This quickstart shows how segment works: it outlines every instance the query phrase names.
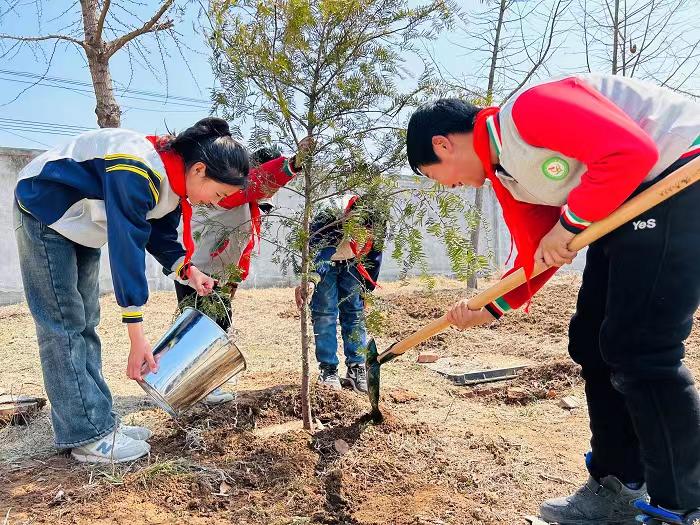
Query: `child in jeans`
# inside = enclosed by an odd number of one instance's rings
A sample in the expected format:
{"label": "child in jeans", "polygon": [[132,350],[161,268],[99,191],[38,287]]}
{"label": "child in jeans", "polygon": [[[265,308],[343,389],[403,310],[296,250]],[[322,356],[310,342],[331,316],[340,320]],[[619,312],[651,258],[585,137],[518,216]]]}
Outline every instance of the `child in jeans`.
{"label": "child in jeans", "polygon": [[[316,272],[310,276],[315,286],[310,303],[315,340],[316,356],[320,370],[319,383],[335,389],[342,388],[338,372],[339,360],[337,354],[337,324],[339,318],[346,366],[346,380],[356,392],[367,392],[367,383],[364,352],[367,342],[362,292],[374,290],[381,265],[382,253],[380,244],[370,235],[361,243],[344,235],[343,225],[350,213],[361,213],[361,222],[369,230],[377,230],[372,212],[361,198],[354,196],[344,199],[343,206],[329,206],[312,220],[310,246],[316,254],[314,262]],[[297,306],[301,307],[301,287],[295,290]]]}
{"label": "child in jeans", "polygon": [[[158,369],[143,330],[143,308],[149,293],[145,272],[145,253],[150,252],[172,278],[187,281],[201,296],[210,293],[215,282],[190,263],[194,245],[190,233],[191,204],[212,204],[246,186],[249,167],[248,151],[231,137],[227,122],[207,117],[175,137],[152,137],[124,129],[102,129],[86,133],[37,157],[21,171],[15,190],[14,223],[24,290],[35,324],[45,387],[50,401],[56,447],[70,450],[74,459],[83,462],[125,462],[149,453],[149,429],[120,425],[112,409],[112,397],[102,373],[100,341],[96,331],[99,320],[99,276],[100,248],[108,241],[114,291],[132,345],[125,368],[129,378],[139,380],[146,371]],[[179,243],[177,229],[182,214],[184,225],[184,246]]]}

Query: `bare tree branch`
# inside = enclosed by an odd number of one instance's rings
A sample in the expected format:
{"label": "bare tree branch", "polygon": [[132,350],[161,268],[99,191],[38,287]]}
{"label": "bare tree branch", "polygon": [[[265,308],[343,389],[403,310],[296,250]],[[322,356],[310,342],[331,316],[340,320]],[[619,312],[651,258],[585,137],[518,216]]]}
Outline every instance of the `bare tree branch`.
{"label": "bare tree branch", "polygon": [[94,37],[96,42],[102,40],[102,36],[103,32],[104,24],[111,5],[111,0],[104,0],[104,4],[103,4],[97,24],[96,32]]}
{"label": "bare tree branch", "polygon": [[84,48],[86,44],[82,41],[70,36],[58,34],[53,34],[41,36],[29,37],[5,34],[0,34],[0,39],[12,40],[13,41],[30,43],[31,42],[39,42],[53,40],[60,40],[69,42],[80,46]]}
{"label": "bare tree branch", "polygon": [[159,22],[161,18],[172,6],[175,0],[165,0],[158,11],[142,26],[112,41],[107,44],[108,56],[112,56],[117,51],[130,41],[143,34],[156,32],[172,28],[175,24],[170,20],[163,22]]}

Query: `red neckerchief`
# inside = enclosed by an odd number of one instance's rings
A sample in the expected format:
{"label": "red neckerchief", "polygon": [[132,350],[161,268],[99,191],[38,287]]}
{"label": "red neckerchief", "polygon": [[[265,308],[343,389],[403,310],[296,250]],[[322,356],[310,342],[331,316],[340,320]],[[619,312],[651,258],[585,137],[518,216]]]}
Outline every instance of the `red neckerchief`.
{"label": "red neckerchief", "polygon": [[261,224],[261,215],[259,206],[257,201],[250,201],[251,225],[252,232],[248,243],[241,254],[238,265],[241,271],[240,278],[244,281],[247,277],[249,272],[251,257],[254,247],[259,243]]}
{"label": "red neckerchief", "polygon": [[[349,245],[356,259],[360,256],[367,254],[371,249],[374,241],[370,238],[366,242],[362,248],[360,249],[356,240],[350,238]],[[371,277],[365,267],[358,259],[356,266],[358,273],[375,287],[379,286]],[[349,201],[345,209],[345,215],[349,214],[359,197],[354,195]]]}
{"label": "red neckerchief", "polygon": [[189,275],[189,266],[195,247],[191,232],[192,207],[187,198],[184,160],[178,153],[170,149],[161,150],[166,143],[168,139],[164,137],[152,136],[145,137],[151,142],[158,152],[165,167],[169,183],[174,192],[179,196],[182,209],[183,225],[183,241],[186,252],[183,268],[186,268],[185,275]]}
{"label": "red neckerchief", "polygon": [[[534,255],[537,248],[537,242],[533,240],[528,229],[528,225],[517,220],[514,211],[517,205],[517,201],[505,187],[495,173],[494,167],[491,161],[491,154],[490,139],[487,128],[486,121],[488,117],[498,115],[499,107],[489,107],[482,110],[477,114],[474,125],[473,138],[474,149],[484,168],[486,176],[491,182],[493,189],[502,209],[504,220],[511,234],[512,239],[517,249],[523,265],[527,279],[528,293],[530,286],[530,277],[534,269]],[[526,310],[530,307],[528,302]]]}

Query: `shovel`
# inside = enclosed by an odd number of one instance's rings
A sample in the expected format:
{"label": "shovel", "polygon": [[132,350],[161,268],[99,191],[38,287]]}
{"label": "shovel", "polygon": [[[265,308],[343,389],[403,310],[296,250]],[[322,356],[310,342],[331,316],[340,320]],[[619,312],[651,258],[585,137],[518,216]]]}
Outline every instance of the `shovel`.
{"label": "shovel", "polygon": [[[572,239],[568,246],[570,251],[578,251],[622,225],[693,184],[700,179],[700,156],[626,202],[607,217],[591,225]],[[374,422],[381,422],[383,418],[379,408],[380,386],[380,366],[403,354],[408,350],[447,329],[450,325],[446,314],[405,338],[394,344],[380,354],[373,338],[368,342],[366,364],[368,380],[368,393],[372,409],[370,416]],[[470,299],[467,305],[472,310],[478,310],[526,282],[525,270],[521,268]],[[536,263],[530,279],[550,268],[546,264]]]}

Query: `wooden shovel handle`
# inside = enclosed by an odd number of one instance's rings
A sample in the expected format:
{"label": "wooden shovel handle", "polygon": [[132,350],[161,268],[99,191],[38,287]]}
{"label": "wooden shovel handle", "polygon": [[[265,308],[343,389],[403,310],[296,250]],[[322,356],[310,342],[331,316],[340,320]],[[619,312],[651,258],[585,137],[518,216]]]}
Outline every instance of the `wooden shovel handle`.
{"label": "wooden shovel handle", "polygon": [[[578,251],[620,226],[700,180],[700,157],[698,157],[626,202],[607,217],[591,225],[572,239],[568,246],[571,251]],[[467,305],[472,310],[478,310],[526,282],[525,271],[521,268],[470,299]],[[389,353],[399,355],[448,328],[450,324],[445,314],[391,347],[379,356],[381,363],[381,358]],[[549,266],[536,262],[531,278],[547,270]]]}

